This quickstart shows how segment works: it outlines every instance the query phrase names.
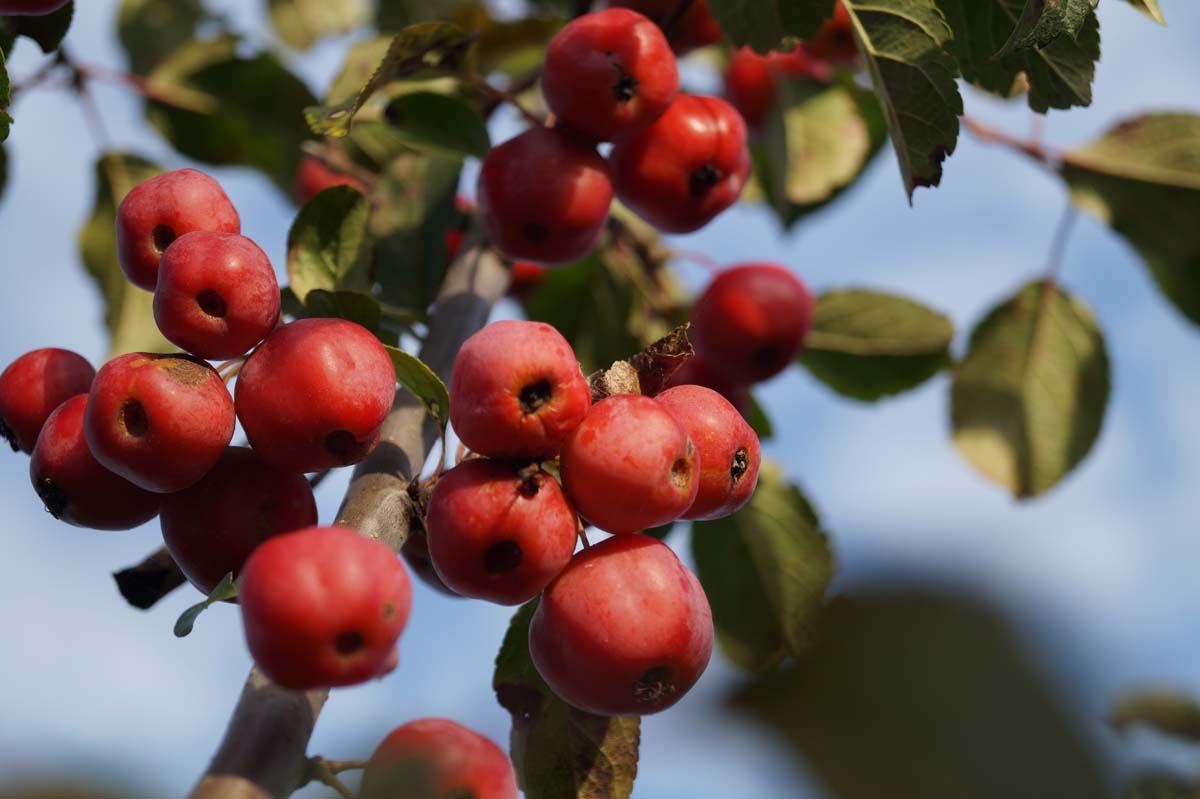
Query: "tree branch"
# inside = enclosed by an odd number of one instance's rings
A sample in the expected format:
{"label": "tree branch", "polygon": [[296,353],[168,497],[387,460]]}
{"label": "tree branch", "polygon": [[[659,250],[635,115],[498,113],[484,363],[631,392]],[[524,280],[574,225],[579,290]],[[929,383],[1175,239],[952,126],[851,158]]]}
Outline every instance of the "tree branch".
{"label": "tree branch", "polygon": [[[191,795],[192,799],[282,799],[297,789],[308,778],[307,744],[329,691],[290,692],[273,685],[256,667],[250,674],[222,742],[212,762]],[[367,460],[357,466],[336,522],[398,549],[406,539],[412,519],[408,485],[419,473],[439,433],[436,425],[413,395],[400,390],[382,432],[381,443]],[[462,341],[485,324],[491,307],[507,290],[510,273],[504,260],[492,250],[471,245],[450,267],[431,312],[428,335],[419,356],[446,381]]]}
{"label": "tree branch", "polygon": [[143,610],[148,609],[169,592],[185,583],[186,579],[178,566],[164,547],[160,547],[141,562],[113,574],[120,593],[130,605]]}

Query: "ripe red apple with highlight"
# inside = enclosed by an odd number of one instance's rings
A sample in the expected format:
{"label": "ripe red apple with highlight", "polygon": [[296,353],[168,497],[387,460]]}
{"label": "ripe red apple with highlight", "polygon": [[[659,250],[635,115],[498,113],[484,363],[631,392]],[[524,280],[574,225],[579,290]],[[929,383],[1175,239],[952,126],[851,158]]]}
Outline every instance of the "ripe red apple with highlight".
{"label": "ripe red apple with highlight", "polygon": [[363,799],[459,799],[519,799],[515,776],[509,757],[492,741],[452,721],[438,718],[427,718],[409,722],[395,729],[379,744],[364,770],[362,788]]}
{"label": "ripe red apple with highlight", "polygon": [[58,348],[44,348],[29,352],[19,357],[0,374],[0,436],[9,443],[14,451],[32,452],[40,431],[48,418],[61,404],[75,395],[88,393],[96,372],[86,359],[72,351]]}

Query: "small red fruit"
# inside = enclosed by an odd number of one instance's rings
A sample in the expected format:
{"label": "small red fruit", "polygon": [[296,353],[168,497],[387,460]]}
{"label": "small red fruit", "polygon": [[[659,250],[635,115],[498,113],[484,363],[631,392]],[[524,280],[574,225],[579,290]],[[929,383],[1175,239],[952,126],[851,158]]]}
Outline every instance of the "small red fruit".
{"label": "small red fruit", "polygon": [[513,260],[528,260],[552,265],[570,263],[588,254],[595,246],[606,222],[613,192],[608,163],[591,145],[583,143],[561,129],[533,128],[490,150],[483,163],[477,189],[479,206],[489,239],[503,253]]}
{"label": "small red fruit", "polygon": [[614,187],[618,197],[641,217],[664,232],[683,233],[699,229],[737,200],[749,176],[750,159],[746,144],[746,125],[733,106],[718,98],[681,94],[666,113],[650,126],[616,141],[610,156]]}
{"label": "small red fruit", "polygon": [[753,263],[730,268],[716,277],[694,305],[692,311],[692,338],[696,351],[732,379],[746,383],[760,382],[777,374],[789,364],[800,350],[811,326],[815,307],[814,299],[803,282],[785,267],[767,263]]}
{"label": "small red fruit", "polygon": [[805,44],[808,53],[814,58],[834,63],[843,63],[854,62],[859,57],[853,30],[853,22],[847,9],[839,2],[836,7],[833,18],[825,22],[814,37]]}
{"label": "small red fruit", "polygon": [[725,91],[727,99],[741,114],[750,130],[761,130],[765,123],[767,113],[775,100],[779,78],[808,78],[827,83],[833,75],[828,65],[811,57],[803,46],[798,46],[790,52],[759,55],[746,46],[736,51],[730,56],[725,75]]}
{"label": "small red fruit", "polygon": [[364,799],[455,799],[518,799],[518,791],[512,766],[506,754],[492,741],[452,721],[434,717],[409,722],[395,729],[382,741],[369,760],[363,775],[362,790]]}
{"label": "small red fruit", "polygon": [[567,495],[582,516],[595,526],[614,534],[634,532],[661,525],[679,518],[695,500],[699,485],[695,453],[686,430],[672,412],[651,398],[637,395],[617,395],[598,402],[564,444],[561,457],[561,474]]}
{"label": "small red fruit", "polygon": [[524,470],[509,463],[483,458],[464,461],[441,477],[430,498],[426,521],[430,557],[439,576],[447,586],[459,594],[507,605],[521,604],[537,595],[565,567],[575,549],[577,517],[554,478],[534,465]]}
{"label": "small red fruit", "polygon": [[88,399],[87,394],[79,394],[63,403],[47,419],[32,454],[29,478],[49,513],[57,519],[75,526],[106,530],[121,530],[133,528],[151,519],[158,513],[161,496],[142,489],[103,467],[90,452],[83,433],[83,418]]}
{"label": "small red fruit", "polygon": [[240,233],[240,219],[234,207],[218,182],[198,170],[182,169],[169,172],[144,181],[130,191],[118,208],[116,222],[119,262],[128,280],[136,286],[154,292],[161,255],[176,238],[192,231]]}
{"label": "small red fruit", "polygon": [[756,488],[761,457],[759,438],[737,409],[716,391],[697,385],[683,385],[661,392],[655,399],[675,414],[688,432],[697,454],[699,488],[695,500],[681,518],[693,520],[710,520],[729,516],[748,502]]}
{"label": "small red fruit", "polygon": [[744,416],[748,415],[751,405],[749,392],[746,385],[730,379],[698,353],[686,361],[671,377],[668,384],[669,387],[688,385],[703,386],[719,393]]}
{"label": "small red fruit", "polygon": [[531,263],[518,261],[512,264],[511,279],[508,295],[520,299],[525,299],[545,280],[547,268]]}
{"label": "small red fruit", "polygon": [[293,187],[293,199],[298,206],[304,206],[324,189],[343,185],[350,186],[361,192],[365,191],[365,185],[358,177],[337,171],[316,156],[304,155],[298,164]]}
{"label": "small red fruit", "polygon": [[496,458],[534,459],[555,457],[570,432],[583,420],[591,404],[590,390],[568,341],[552,326],[538,322],[507,320],[491,323],[467,339],[456,357],[451,382],[450,422],[462,442],[474,452]]}
{"label": "small red fruit", "polygon": [[253,450],[243,447],[228,447],[208,475],[193,486],[164,498],[160,512],[163,538],[169,553],[190,581],[204,594],[209,594],[227,573],[237,576],[246,560],[258,545],[270,537],[317,524],[317,508],[311,487],[302,475],[278,469],[262,460]]}
{"label": "small red fruit", "polygon": [[177,492],[197,482],[212,468],[232,438],[235,422],[233,402],[221,378],[211,366],[190,356],[132,353],[113,359],[101,367],[91,389],[83,426],[90,450],[102,465],[144,489],[161,493]]}
{"label": "small red fruit", "polygon": [[397,641],[407,622],[411,607],[411,585],[405,568],[388,546],[341,527],[311,527],[270,538],[251,553],[240,574],[238,594],[248,649],[266,676],[285,689],[300,690],[336,687],[362,683],[393,667]]}
{"label": "small red fruit", "polygon": [[[681,17],[672,24],[668,39],[675,52],[681,56],[694,49],[717,43],[722,39],[722,31],[707,9],[706,0],[694,0]],[[647,16],[661,27],[679,5],[679,0],[612,0],[609,6],[631,8]]]}
{"label": "small red fruit", "polygon": [[645,16],[626,9],[608,9],[578,17],[558,32],[548,44],[543,72],[542,87],[548,107],[562,123],[597,141],[607,141],[653,122],[667,110],[679,91],[679,77],[674,55],[660,29]]}
{"label": "small red fruit", "polygon": [[37,16],[49,14],[65,6],[69,0],[0,0],[0,15],[21,16]]}
{"label": "small red fruit", "polygon": [[0,374],[0,436],[9,443],[14,451],[32,452],[40,431],[51,413],[68,399],[78,394],[87,394],[96,372],[87,360],[72,351],[56,348],[43,348],[21,355]]}
{"label": "small red fruit", "polygon": [[264,339],[277,323],[280,310],[280,294],[273,267],[265,253],[251,240],[237,234],[198,231],[181,235],[162,254],[153,306],[155,320],[162,334],[174,344],[199,357],[211,360],[234,358],[243,354]]}
{"label": "small red fruit", "polygon": [[314,318],[298,320],[275,330],[247,361],[238,378],[235,392],[237,413],[252,447],[266,460],[282,468],[302,473],[360,462],[374,449],[395,394],[395,370],[389,354],[376,338],[360,325],[341,319]]}
{"label": "small red fruit", "polygon": [[711,658],[713,635],[712,613],[700,583],[665,544],[649,536],[615,536],[580,552],[545,592],[533,616],[529,632],[530,655],[539,673],[564,701],[582,710],[603,715],[658,713],[676,703],[696,683]]}

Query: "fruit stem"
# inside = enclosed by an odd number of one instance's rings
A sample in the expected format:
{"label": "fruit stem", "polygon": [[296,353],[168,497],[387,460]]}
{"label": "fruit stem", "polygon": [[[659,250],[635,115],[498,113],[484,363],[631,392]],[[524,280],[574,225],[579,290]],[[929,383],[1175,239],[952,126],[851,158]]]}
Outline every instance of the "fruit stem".
{"label": "fruit stem", "polygon": [[320,757],[309,758],[308,764],[310,779],[318,781],[334,789],[344,799],[356,799],[355,794],[336,776],[336,772],[332,767],[332,763]]}
{"label": "fruit stem", "polygon": [[577,514],[576,518],[577,522],[577,534],[583,545],[584,549],[588,549],[591,545],[586,533],[586,530],[581,517]]}
{"label": "fruit stem", "polygon": [[701,252],[695,250],[677,249],[672,249],[669,255],[672,260],[683,260],[691,262],[703,267],[709,272],[714,275],[718,274],[722,271],[722,267],[713,259],[709,256]]}
{"label": "fruit stem", "polygon": [[509,103],[517,109],[526,120],[536,127],[542,127],[544,122],[524,106],[515,95],[493,85],[480,76],[474,75],[470,78],[473,85],[483,93],[493,100]]}

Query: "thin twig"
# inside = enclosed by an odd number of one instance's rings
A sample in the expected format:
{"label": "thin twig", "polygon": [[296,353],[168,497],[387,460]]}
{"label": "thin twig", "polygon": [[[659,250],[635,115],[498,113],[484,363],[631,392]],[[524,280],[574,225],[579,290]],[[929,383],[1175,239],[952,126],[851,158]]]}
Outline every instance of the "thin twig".
{"label": "thin twig", "polygon": [[516,108],[526,120],[536,127],[540,127],[544,125],[543,121],[524,106],[511,92],[496,87],[480,76],[473,76],[471,80],[472,84],[487,96],[494,100],[510,104]]}
{"label": "thin twig", "polygon": [[310,777],[334,789],[344,799],[356,799],[354,794],[337,776],[328,762],[318,756],[309,760]]}
{"label": "thin twig", "polygon": [[1045,280],[1049,283],[1056,283],[1064,263],[1066,250],[1074,224],[1078,216],[1078,209],[1069,199],[1067,205],[1061,216],[1053,237],[1045,271]]}
{"label": "thin twig", "polygon": [[1038,141],[1021,139],[991,127],[970,117],[964,116],[959,120],[966,131],[981,141],[1000,144],[1022,152],[1049,167],[1053,168],[1060,160],[1057,154],[1051,151]]}
{"label": "thin twig", "polygon": [[506,97],[510,95],[516,97],[535,86],[540,79],[542,70],[540,66],[529,71],[524,75],[511,83],[504,91],[504,96],[498,96],[489,93],[482,109],[485,116],[489,116],[501,105],[507,101]]}

